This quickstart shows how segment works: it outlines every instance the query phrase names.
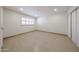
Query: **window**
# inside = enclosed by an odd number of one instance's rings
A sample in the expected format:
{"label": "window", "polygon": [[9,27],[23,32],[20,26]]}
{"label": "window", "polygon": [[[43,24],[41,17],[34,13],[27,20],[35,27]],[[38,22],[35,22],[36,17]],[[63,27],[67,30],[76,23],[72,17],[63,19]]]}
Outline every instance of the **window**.
{"label": "window", "polygon": [[34,25],[35,23],[35,19],[34,18],[26,17],[22,17],[22,25]]}

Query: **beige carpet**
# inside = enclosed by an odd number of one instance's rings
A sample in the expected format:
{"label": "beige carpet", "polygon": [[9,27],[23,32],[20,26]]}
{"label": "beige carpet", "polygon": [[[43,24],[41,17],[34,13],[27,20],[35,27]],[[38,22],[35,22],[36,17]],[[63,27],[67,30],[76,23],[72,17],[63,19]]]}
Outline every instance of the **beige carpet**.
{"label": "beige carpet", "polygon": [[20,35],[5,39],[4,40],[4,45],[3,49],[5,49],[2,51],[13,52],[69,52],[67,51],[72,52],[74,52],[79,51],[79,50],[67,36],[59,35],[45,32],[38,31],[35,31],[31,32]]}

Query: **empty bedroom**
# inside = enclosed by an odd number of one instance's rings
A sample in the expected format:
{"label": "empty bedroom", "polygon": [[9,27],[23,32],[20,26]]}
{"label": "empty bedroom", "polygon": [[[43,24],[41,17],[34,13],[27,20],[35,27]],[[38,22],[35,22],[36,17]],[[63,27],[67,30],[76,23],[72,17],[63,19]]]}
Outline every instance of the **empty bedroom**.
{"label": "empty bedroom", "polygon": [[78,21],[79,17],[79,7],[73,6],[4,6],[0,7],[0,33],[1,31],[0,38],[0,50],[3,52],[79,52],[79,31],[78,33],[79,27],[79,19]]}

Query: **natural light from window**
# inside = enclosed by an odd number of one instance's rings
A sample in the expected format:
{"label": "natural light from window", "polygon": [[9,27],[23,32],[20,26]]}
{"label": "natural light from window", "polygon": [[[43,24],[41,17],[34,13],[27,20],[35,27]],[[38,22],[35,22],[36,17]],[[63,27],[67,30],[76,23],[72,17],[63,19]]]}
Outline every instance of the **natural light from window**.
{"label": "natural light from window", "polygon": [[22,17],[22,25],[34,25],[35,23],[35,19],[34,18],[26,17]]}

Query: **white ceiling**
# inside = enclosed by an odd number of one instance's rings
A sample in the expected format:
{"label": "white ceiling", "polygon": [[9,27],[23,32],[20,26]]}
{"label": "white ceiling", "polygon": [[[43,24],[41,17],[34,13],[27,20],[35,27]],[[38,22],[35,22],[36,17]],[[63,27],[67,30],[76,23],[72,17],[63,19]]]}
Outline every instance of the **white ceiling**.
{"label": "white ceiling", "polygon": [[[4,8],[7,8],[13,10],[17,12],[19,12],[30,15],[35,17],[39,17],[46,16],[53,15],[57,13],[67,12],[67,10],[71,7],[69,6],[7,6]],[[21,8],[25,9],[22,11],[18,10]],[[57,10],[55,13],[54,9],[58,9]]]}

